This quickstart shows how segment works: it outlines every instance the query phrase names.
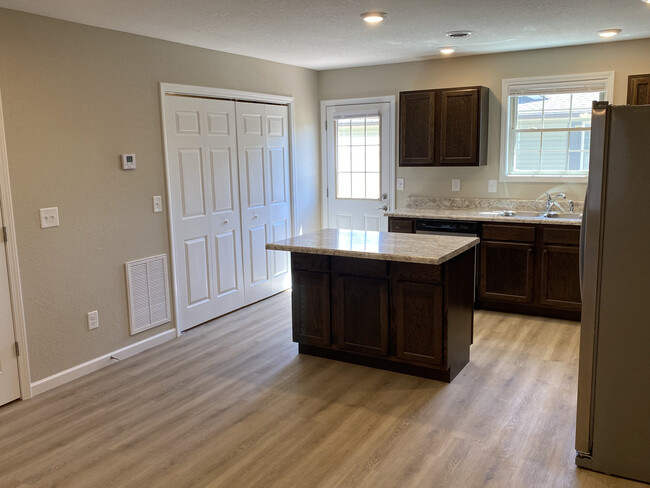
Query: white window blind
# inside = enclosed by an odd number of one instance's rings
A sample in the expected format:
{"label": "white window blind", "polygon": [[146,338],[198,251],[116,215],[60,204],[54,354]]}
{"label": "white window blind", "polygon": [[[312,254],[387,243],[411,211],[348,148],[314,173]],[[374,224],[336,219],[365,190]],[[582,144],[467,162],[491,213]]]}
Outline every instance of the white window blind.
{"label": "white window blind", "polygon": [[590,74],[503,80],[502,143],[501,147],[502,181],[576,181],[588,176],[592,102],[606,100],[612,92],[613,72]]}

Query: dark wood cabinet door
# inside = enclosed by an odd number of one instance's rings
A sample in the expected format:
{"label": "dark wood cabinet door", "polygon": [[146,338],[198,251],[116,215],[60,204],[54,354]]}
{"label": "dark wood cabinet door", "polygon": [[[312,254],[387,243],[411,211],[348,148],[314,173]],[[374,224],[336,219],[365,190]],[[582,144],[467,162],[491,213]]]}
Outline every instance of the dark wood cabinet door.
{"label": "dark wood cabinet door", "polygon": [[573,310],[581,310],[581,301],[579,279],[579,248],[575,246],[545,245],[542,251],[540,303],[544,305]]}
{"label": "dark wood cabinet door", "polygon": [[440,165],[473,165],[478,164],[478,111],[479,93],[477,89],[463,89],[461,90],[443,90],[441,94],[440,111],[441,115],[440,122]]}
{"label": "dark wood cabinet door", "polygon": [[415,233],[415,219],[406,219],[390,217],[388,219],[388,228],[389,232],[402,233]]}
{"label": "dark wood cabinet door", "polygon": [[400,93],[399,147],[400,155],[399,162],[400,166],[433,166],[436,160],[434,152],[435,122],[435,93],[432,89],[423,91],[405,92]]}
{"label": "dark wood cabinet door", "polygon": [[402,359],[441,366],[443,361],[443,285],[397,281],[392,291],[392,298],[395,305],[394,309],[396,344],[396,356]]}
{"label": "dark wood cabinet door", "polygon": [[643,105],[650,104],[650,74],[644,74],[640,75],[630,75],[628,78],[627,105]]}
{"label": "dark wood cabinet door", "polygon": [[480,245],[480,276],[479,295],[482,299],[505,301],[519,303],[532,303],[533,299],[534,265],[534,244],[491,241],[482,241]]}
{"label": "dark wood cabinet door", "polygon": [[292,308],[293,342],[317,345],[331,345],[330,299],[330,285],[329,274],[317,272],[299,270],[293,269],[292,274]]}
{"label": "dark wood cabinet door", "polygon": [[355,276],[337,275],[332,289],[333,319],[332,323],[337,335],[337,342],[340,348],[376,356],[388,356],[389,315],[388,280]]}

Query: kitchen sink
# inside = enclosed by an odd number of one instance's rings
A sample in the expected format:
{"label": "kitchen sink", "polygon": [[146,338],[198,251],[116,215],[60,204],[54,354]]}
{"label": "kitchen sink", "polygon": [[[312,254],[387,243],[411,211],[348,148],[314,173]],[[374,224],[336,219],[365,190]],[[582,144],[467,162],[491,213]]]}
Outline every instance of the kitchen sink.
{"label": "kitchen sink", "polygon": [[578,220],[582,218],[582,213],[551,212],[547,213],[538,211],[523,211],[501,210],[499,211],[489,211],[481,212],[481,214],[508,217],[530,218],[549,219],[567,219]]}

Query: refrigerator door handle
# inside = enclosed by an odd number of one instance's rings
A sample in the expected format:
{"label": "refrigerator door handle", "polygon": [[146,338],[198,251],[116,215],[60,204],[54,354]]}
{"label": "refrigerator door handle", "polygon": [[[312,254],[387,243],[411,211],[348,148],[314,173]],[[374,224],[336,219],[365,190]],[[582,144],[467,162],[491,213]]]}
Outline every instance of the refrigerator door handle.
{"label": "refrigerator door handle", "polygon": [[583,211],[582,220],[580,231],[579,260],[579,281],[580,287],[581,299],[584,299],[583,292],[584,268],[585,243],[586,235],[586,225],[587,221],[586,219],[588,204],[589,187],[589,183],[587,183],[587,188],[585,196]]}

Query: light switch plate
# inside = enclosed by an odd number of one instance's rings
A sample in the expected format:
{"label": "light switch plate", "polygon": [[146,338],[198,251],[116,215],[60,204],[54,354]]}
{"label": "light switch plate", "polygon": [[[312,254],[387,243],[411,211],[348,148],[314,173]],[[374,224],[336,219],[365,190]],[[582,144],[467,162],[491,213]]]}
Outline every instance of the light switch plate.
{"label": "light switch plate", "polygon": [[154,213],[157,213],[162,212],[162,205],[161,196],[154,196],[153,199],[153,209]]}
{"label": "light switch plate", "polygon": [[488,192],[493,193],[497,192],[497,180],[488,180]]}
{"label": "light switch plate", "polygon": [[452,179],[452,191],[460,191],[460,179]]}
{"label": "light switch plate", "polygon": [[396,188],[399,192],[400,191],[404,190],[404,178],[397,178],[396,183]]}
{"label": "light switch plate", "polygon": [[40,222],[41,228],[58,227],[59,225],[59,220],[58,207],[52,207],[48,208],[40,208]]}
{"label": "light switch plate", "polygon": [[122,162],[122,169],[127,170],[137,169],[136,168],[136,155],[134,154],[122,154],[121,158]]}

